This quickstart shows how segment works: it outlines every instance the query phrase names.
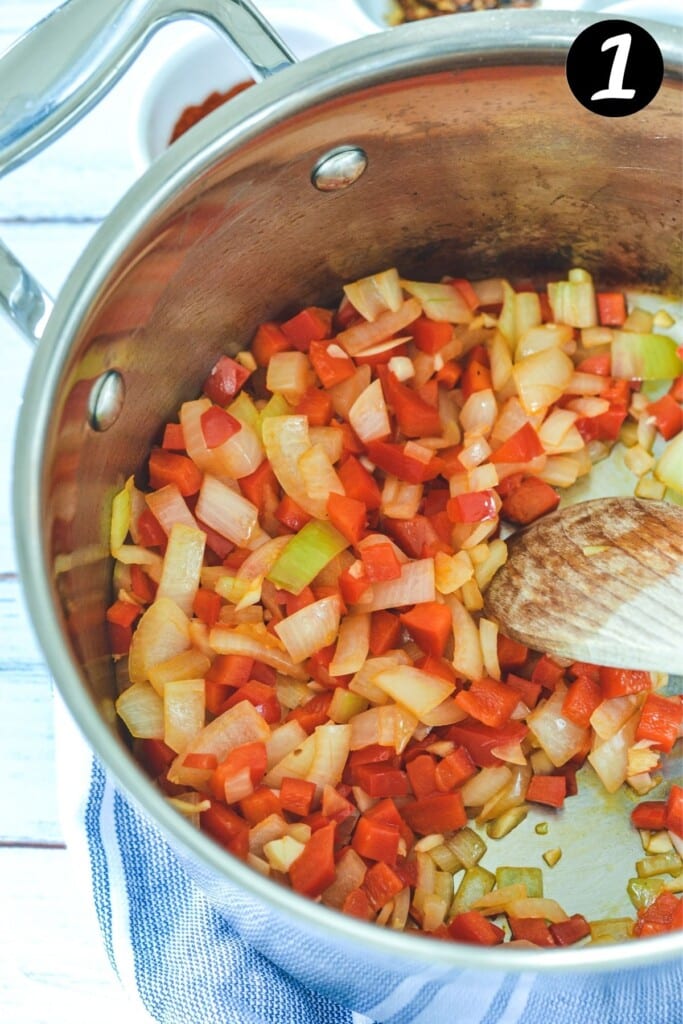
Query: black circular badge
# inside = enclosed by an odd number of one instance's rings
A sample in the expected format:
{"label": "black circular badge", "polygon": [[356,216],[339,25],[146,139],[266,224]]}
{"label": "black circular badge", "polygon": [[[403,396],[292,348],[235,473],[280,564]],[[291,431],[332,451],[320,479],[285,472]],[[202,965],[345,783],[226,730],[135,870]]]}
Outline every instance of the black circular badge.
{"label": "black circular badge", "polygon": [[576,99],[589,111],[606,117],[622,117],[635,113],[649,104],[656,95],[662,83],[664,70],[661,50],[652,35],[639,25],[625,20],[604,20],[591,25],[579,34],[569,49],[566,65],[566,75],[569,86]]}

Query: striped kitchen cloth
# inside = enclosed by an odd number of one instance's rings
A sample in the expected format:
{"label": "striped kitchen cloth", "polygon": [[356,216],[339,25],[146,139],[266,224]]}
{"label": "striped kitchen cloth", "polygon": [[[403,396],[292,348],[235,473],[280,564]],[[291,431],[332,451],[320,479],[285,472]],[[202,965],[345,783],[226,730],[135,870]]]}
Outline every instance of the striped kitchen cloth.
{"label": "striped kitchen cloth", "polygon": [[[308,988],[253,948],[243,937],[245,910],[238,901],[229,916],[214,909],[153,823],[139,813],[118,789],[86,745],[59,699],[56,706],[59,784],[64,835],[81,878],[89,878],[90,894],[108,958],[141,1021],[169,1024],[555,1024],[683,1024],[683,958],[678,962],[610,974],[567,975],[481,974],[468,969],[444,984],[441,967],[427,968],[419,974],[390,980],[370,968],[355,984],[342,972],[334,999]],[[275,937],[286,950],[287,934]],[[303,954],[293,947],[291,963]]]}

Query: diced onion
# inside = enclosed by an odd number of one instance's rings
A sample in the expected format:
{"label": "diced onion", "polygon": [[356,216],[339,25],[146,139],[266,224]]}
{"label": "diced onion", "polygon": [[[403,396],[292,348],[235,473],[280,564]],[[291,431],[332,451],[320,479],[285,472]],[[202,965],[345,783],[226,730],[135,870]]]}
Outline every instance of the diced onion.
{"label": "diced onion", "polygon": [[431,557],[407,562],[401,568],[401,575],[397,579],[373,583],[371,600],[358,605],[359,610],[372,611],[405,606],[434,600],[436,592],[434,570],[434,561]]}
{"label": "diced onion", "polygon": [[168,773],[169,782],[179,782],[179,772],[184,757],[189,753],[212,754],[216,756],[218,763],[222,762],[232,750],[247,743],[256,742],[266,742],[270,734],[270,728],[262,716],[249,701],[243,700],[220,714],[194,735],[182,753],[173,761]]}
{"label": "diced onion", "polygon": [[405,707],[420,720],[424,714],[433,710],[454,691],[456,685],[449,680],[429,673],[413,666],[401,665],[388,668],[374,676],[373,682],[398,703]]}
{"label": "diced onion", "polygon": [[391,426],[381,382],[378,378],[371,383],[357,398],[350,409],[348,415],[349,421],[358,437],[365,443],[388,437],[391,432]]}
{"label": "diced onion", "polygon": [[332,676],[341,676],[355,673],[361,669],[366,660],[369,648],[370,628],[370,615],[366,613],[358,613],[347,616],[341,621],[334,656],[329,666],[329,671]]}
{"label": "diced onion", "polygon": [[290,615],[274,626],[275,631],[285,646],[293,662],[299,664],[316,652],[333,643],[339,631],[340,619],[340,604],[337,595],[331,595],[309,604]]}
{"label": "diced onion", "polygon": [[399,275],[395,268],[360,279],[344,286],[344,293],[349,301],[366,321],[375,321],[380,313],[390,310],[396,312],[400,309],[403,303],[403,295]]}
{"label": "diced onion", "polygon": [[164,689],[164,742],[176,752],[185,751],[193,739],[204,728],[205,716],[205,684],[203,678],[166,682]]}
{"label": "diced onion", "polygon": [[144,682],[148,680],[149,670],[154,666],[190,648],[189,621],[187,615],[169,598],[162,597],[156,599],[141,616],[131,642],[128,669],[131,682]]}
{"label": "diced onion", "polygon": [[163,562],[162,572],[157,591],[157,598],[167,597],[174,601],[186,615],[191,616],[194,601],[199,585],[206,539],[206,534],[195,527],[178,522],[172,526]]}
{"label": "diced onion", "polygon": [[307,679],[308,675],[300,664],[295,664],[288,653],[284,650],[277,637],[268,632],[262,624],[247,624],[234,626],[218,622],[210,631],[209,640],[212,649],[219,654],[239,654],[256,659],[284,674],[299,679]]}
{"label": "diced onion", "polygon": [[146,495],[146,503],[152,513],[168,536],[176,523],[181,523],[189,527],[197,528],[197,521],[190,510],[177,485],[170,483]]}
{"label": "diced onion", "polygon": [[134,738],[164,739],[164,705],[162,699],[149,682],[139,682],[131,684],[116,700],[116,711]]}
{"label": "diced onion", "polygon": [[577,725],[562,715],[562,708],[566,694],[566,686],[559,684],[547,700],[541,702],[528,716],[527,723],[541,746],[555,767],[561,767],[584,749],[589,733],[587,729]]}
{"label": "diced onion", "polygon": [[311,498],[301,478],[299,463],[301,458],[311,447],[308,429],[308,420],[306,416],[291,415],[270,417],[264,421],[262,428],[263,441],[268,459],[275,474],[284,491],[311,516],[320,519],[327,519],[326,498]]}
{"label": "diced onion", "polygon": [[218,479],[207,473],[204,477],[197,502],[196,511],[198,518],[209,527],[238,546],[246,547],[258,529],[258,509],[248,500]]}

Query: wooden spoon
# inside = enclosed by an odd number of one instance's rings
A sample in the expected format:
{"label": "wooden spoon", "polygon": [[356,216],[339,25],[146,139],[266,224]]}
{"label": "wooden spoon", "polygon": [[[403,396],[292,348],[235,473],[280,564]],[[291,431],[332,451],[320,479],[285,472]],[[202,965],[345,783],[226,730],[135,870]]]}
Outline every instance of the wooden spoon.
{"label": "wooden spoon", "polygon": [[683,508],[666,502],[628,498],[607,498],[582,502],[550,514],[508,538],[508,561],[495,575],[485,594],[485,614],[500,625],[501,632],[541,652],[604,666],[660,671],[683,676]]}

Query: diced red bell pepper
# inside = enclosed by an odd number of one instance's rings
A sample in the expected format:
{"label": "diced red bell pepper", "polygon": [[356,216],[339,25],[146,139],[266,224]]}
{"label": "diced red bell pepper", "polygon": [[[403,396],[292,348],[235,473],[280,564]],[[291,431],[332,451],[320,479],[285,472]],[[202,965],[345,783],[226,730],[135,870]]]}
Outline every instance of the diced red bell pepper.
{"label": "diced red bell pepper", "polygon": [[277,694],[273,686],[251,678],[244,684],[226,701],[225,708],[227,709],[234,706],[242,700],[248,700],[269,724],[274,724],[280,721],[281,715],[281,710]]}
{"label": "diced red bell pepper", "polygon": [[217,655],[214,659],[205,679],[229,687],[237,688],[245,684],[252,676],[254,661],[250,656],[232,654],[234,655]]}
{"label": "diced red bell pepper", "polygon": [[636,731],[636,741],[645,740],[653,741],[656,747],[665,752],[670,752],[682,730],[683,723],[683,705],[679,697],[668,697],[649,692],[642,707]]}
{"label": "diced red bell pepper", "polygon": [[332,418],[333,410],[332,401],[329,393],[317,387],[311,387],[304,393],[295,407],[295,414],[307,416],[309,426],[325,426],[329,424]]}
{"label": "diced red bell pepper", "polygon": [[431,754],[422,753],[407,762],[406,770],[412,790],[416,798],[427,796],[437,791],[436,778],[436,760]]}
{"label": "diced red bell pepper", "polygon": [[215,591],[200,587],[196,593],[193,602],[193,614],[211,628],[219,619],[222,602],[219,594]]}
{"label": "diced red bell pepper", "polygon": [[352,544],[357,544],[365,533],[367,522],[367,510],[365,505],[356,499],[332,491],[328,496],[327,511],[331,524]]}
{"label": "diced red bell pepper", "polygon": [[324,724],[328,719],[328,711],[333,695],[330,691],[315,695],[303,704],[289,711],[286,720],[289,721],[293,719],[299,722],[303,729],[310,734],[320,725]]}
{"label": "diced red bell pepper", "polygon": [[447,927],[449,936],[456,941],[481,945],[498,945],[504,941],[505,935],[503,930],[478,911],[472,910],[455,915]]}
{"label": "diced red bell pepper", "polygon": [[566,796],[567,787],[566,778],[562,775],[540,775],[533,775],[529,782],[526,795],[528,801],[558,808],[562,807]]}
{"label": "diced red bell pepper", "polygon": [[438,408],[426,401],[413,388],[399,381],[387,367],[379,367],[378,371],[387,403],[395,415],[400,429],[405,437],[416,438],[441,435],[442,429]]}
{"label": "diced red bell pepper", "polygon": [[590,724],[590,718],[604,698],[603,692],[599,683],[587,675],[579,675],[569,685],[562,707],[562,715],[580,727],[587,728]]}
{"label": "diced red bell pepper", "polygon": [[590,936],[591,932],[590,925],[584,916],[578,913],[570,916],[566,921],[551,923],[549,929],[554,941],[557,946],[563,946],[572,945],[584,938]]}
{"label": "diced red bell pepper", "polygon": [[251,827],[273,814],[281,814],[282,810],[278,794],[268,787],[260,786],[238,802],[239,810]]}
{"label": "diced red bell pepper", "polygon": [[489,367],[478,359],[472,358],[468,361],[460,380],[460,385],[465,399],[469,398],[473,393],[483,390],[491,389],[492,385],[491,371]]}
{"label": "diced red bell pepper", "polygon": [[253,787],[258,785],[266,771],[267,765],[267,757],[265,743],[256,741],[238,746],[229,752],[221,763],[216,766],[211,776],[210,783],[211,792],[216,800],[225,800],[225,786],[227,782],[244,769],[248,769]]}
{"label": "diced red bell pepper", "polygon": [[508,921],[513,939],[519,941],[528,941],[540,947],[553,947],[555,942],[547,924],[542,918],[520,918],[508,917]]}
{"label": "diced red bell pepper", "polygon": [[634,936],[643,937],[656,935],[683,928],[683,899],[664,889],[649,906],[638,911],[638,918],[634,928]]}
{"label": "diced red bell pepper", "polygon": [[310,305],[279,325],[283,334],[301,351],[307,351],[311,341],[318,341],[330,338],[332,331],[332,323],[333,315],[331,311],[320,307]]}
{"label": "diced red bell pepper", "polygon": [[203,829],[230,852],[242,859],[246,859],[249,849],[249,824],[243,817],[226,805],[216,800],[210,800],[210,807],[200,813],[200,824]]}
{"label": "diced red bell pepper", "polygon": [[469,280],[461,278],[452,278],[449,282],[460,294],[465,300],[471,311],[473,311],[479,308],[480,302],[476,292]]}
{"label": "diced red bell pepper", "polygon": [[415,345],[418,349],[429,354],[434,354],[444,347],[453,337],[453,328],[450,323],[432,320],[422,315],[409,326],[409,330]]}
{"label": "diced red bell pepper", "polygon": [[149,604],[154,600],[158,586],[156,582],[151,579],[142,566],[134,564],[130,566],[131,578],[131,591],[134,596],[145,605]]}
{"label": "diced red bell pepper", "polygon": [[614,327],[618,327],[622,326],[626,318],[626,303],[624,294],[619,292],[597,292],[596,297],[599,323],[603,326]]}
{"label": "diced red bell pepper", "polygon": [[467,822],[467,816],[460,791],[452,792],[437,792],[427,795],[405,804],[402,809],[405,820],[411,829],[421,835],[427,835],[433,833],[444,833],[461,829]]}
{"label": "diced red bell pepper", "polygon": [[495,519],[498,513],[495,494],[494,490],[488,489],[480,491],[467,492],[451,497],[447,503],[447,511],[449,519],[454,523],[466,523],[470,524]]}
{"label": "diced red bell pepper", "polygon": [[670,440],[683,429],[683,408],[669,392],[647,406],[646,411],[648,415],[654,418],[658,431],[666,440]]}
{"label": "diced red bell pepper", "polygon": [[241,493],[258,508],[260,516],[268,508],[273,509],[277,506],[279,498],[279,484],[268,459],[264,459],[253,473],[243,476],[238,482]]}
{"label": "diced red bell pepper", "polygon": [[362,814],[357,823],[354,831],[351,845],[355,852],[365,859],[384,862],[386,864],[395,865],[400,842],[400,833],[397,827],[389,823],[369,818]]}
{"label": "diced red bell pepper", "polygon": [[348,455],[341,464],[338,470],[339,477],[344,487],[346,496],[362,502],[368,511],[380,509],[382,500],[381,491],[376,481],[366,468],[352,455]]}
{"label": "diced red bell pepper", "polygon": [[683,839],[683,787],[673,784],[667,797],[665,815],[666,828]]}
{"label": "diced red bell pepper", "polygon": [[471,717],[494,729],[502,727],[508,722],[520,699],[517,691],[501,681],[486,677],[471,682],[469,689],[459,691],[455,697],[456,703]]}
{"label": "diced red bell pepper", "polygon": [[294,533],[298,533],[312,518],[296,501],[287,494],[285,494],[280,501],[275,511],[275,516],[281,524]]}
{"label": "diced red bell pepper", "polygon": [[379,861],[371,866],[365,876],[363,886],[368,898],[370,906],[375,911],[379,910],[399,893],[404,887],[403,879],[387,862]]}
{"label": "diced red bell pepper", "polygon": [[454,360],[447,360],[444,364],[436,373],[435,378],[439,384],[443,385],[448,390],[453,389],[460,380],[462,373],[462,367]]}
{"label": "diced red bell pepper", "polygon": [[520,642],[514,640],[499,632],[497,640],[497,651],[500,668],[504,671],[522,667],[525,663],[527,659],[529,651],[528,647]]}
{"label": "diced red bell pepper", "polygon": [[399,646],[401,637],[402,627],[399,616],[388,610],[379,610],[371,614],[369,645],[369,650],[373,657],[379,656]]}
{"label": "diced red bell pepper", "polygon": [[581,417],[575,421],[575,426],[586,444],[592,440],[605,441],[617,441],[628,411],[625,407],[613,406],[605,412],[593,417]]}
{"label": "diced red bell pepper", "polygon": [[500,515],[508,521],[520,525],[527,525],[540,517],[556,509],[560,501],[560,496],[551,485],[537,477],[529,476],[520,480],[515,488],[508,488],[502,500]]}
{"label": "diced red bell pepper", "polygon": [[186,497],[198,493],[202,483],[203,475],[193,461],[187,456],[161,448],[152,449],[148,463],[150,487],[155,491],[168,484],[175,484],[182,495]]}
{"label": "diced red bell pepper", "polygon": [[290,882],[294,890],[311,898],[315,898],[321,895],[323,891],[331,885],[335,878],[335,869],[334,846],[336,825],[333,821],[312,833],[302,852],[291,865],[289,871]]}
{"label": "diced red bell pepper", "polygon": [[207,397],[218,406],[223,406],[230,403],[239,392],[250,375],[251,371],[229,356],[225,355],[217,361],[204,382],[202,390]]}
{"label": "diced red bell pepper", "polygon": [[436,477],[441,471],[442,465],[439,458],[434,455],[426,462],[407,452],[404,445],[380,440],[368,442],[366,447],[368,456],[372,462],[385,472],[409,483],[423,483]]}
{"label": "diced red bell pepper", "polygon": [[607,699],[628,695],[650,690],[652,683],[650,673],[642,670],[630,670],[607,667],[601,667],[599,676],[603,697]]}
{"label": "diced red bell pepper", "polygon": [[409,556],[413,558],[433,557],[436,552],[445,550],[447,546],[435,528],[433,520],[423,515],[418,514],[409,519],[402,520],[396,519],[389,519],[385,521],[385,528],[402,550]]}
{"label": "diced red bell pepper", "polygon": [[317,376],[324,387],[329,388],[346,380],[353,376],[356,368],[351,358],[346,354],[341,355],[330,352],[331,342],[323,340],[311,340],[308,352],[309,359]]}
{"label": "diced red bell pepper", "polygon": [[362,562],[359,560],[347,568],[342,571],[339,576],[339,586],[342,597],[346,605],[352,605],[358,603],[369,588],[371,584]]}
{"label": "diced red bell pepper", "polygon": [[523,740],[528,732],[528,727],[524,723],[516,721],[510,721],[498,728],[492,728],[473,718],[469,718],[448,727],[446,737],[457,744],[463,745],[467,749],[476,765],[482,767],[501,764],[500,759],[491,752],[493,748],[505,747]]}
{"label": "diced red bell pepper", "polygon": [[532,425],[527,422],[501,444],[490,456],[490,461],[495,464],[520,463],[528,462],[544,453],[543,446],[536,431]]}
{"label": "diced red bell pepper", "polygon": [[260,325],[251,343],[250,350],[256,362],[259,367],[267,367],[272,357],[279,352],[292,350],[294,346],[291,340],[285,336],[277,323],[269,321]]}
{"label": "diced red bell pepper", "polygon": [[372,583],[399,579],[401,575],[401,566],[393,546],[387,540],[364,547],[361,553],[361,559],[366,577]]}
{"label": "diced red bell pepper", "polygon": [[183,453],[186,449],[182,425],[178,423],[166,423],[161,446],[165,449]]}
{"label": "diced red bell pepper", "polygon": [[664,830],[667,826],[667,802],[663,800],[644,800],[635,807],[631,813],[631,821],[635,828],[653,831],[659,831]]}
{"label": "diced red bell pepper", "polygon": [[282,809],[304,817],[310,813],[316,794],[316,784],[306,779],[296,778],[288,776],[282,779],[280,790],[280,802]]}
{"label": "diced red bell pepper", "polygon": [[549,655],[542,655],[534,667],[532,674],[532,681],[540,683],[543,688],[550,691],[554,691],[559,682],[563,681],[564,675],[564,670],[563,666],[554,661]]}
{"label": "diced red bell pepper", "polygon": [[356,888],[347,894],[342,907],[343,913],[362,920],[369,921],[372,919],[374,912],[368,895],[364,889],[360,888]]}
{"label": "diced red bell pepper", "polygon": [[409,792],[408,779],[405,772],[397,768],[380,763],[373,763],[358,766],[354,773],[357,783],[370,797],[377,798],[404,796]]}
{"label": "diced red bell pepper", "polygon": [[595,374],[606,377],[611,375],[611,353],[607,352],[601,353],[585,357],[577,366],[577,371],[582,372]]}
{"label": "diced red bell pepper", "polygon": [[447,605],[433,601],[429,601],[416,605],[411,609],[399,616],[401,623],[421,649],[427,654],[436,657],[441,657],[444,653],[447,644],[452,635],[452,615]]}
{"label": "diced red bell pepper", "polygon": [[477,769],[475,764],[466,748],[461,746],[449,753],[437,763],[435,771],[435,781],[436,789],[442,792],[448,791],[457,787],[476,774]]}
{"label": "diced red bell pepper", "polygon": [[509,671],[505,676],[505,683],[517,691],[522,702],[530,709],[534,707],[538,701],[542,689],[541,684],[517,675]]}

